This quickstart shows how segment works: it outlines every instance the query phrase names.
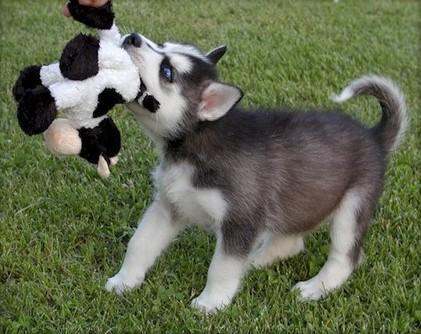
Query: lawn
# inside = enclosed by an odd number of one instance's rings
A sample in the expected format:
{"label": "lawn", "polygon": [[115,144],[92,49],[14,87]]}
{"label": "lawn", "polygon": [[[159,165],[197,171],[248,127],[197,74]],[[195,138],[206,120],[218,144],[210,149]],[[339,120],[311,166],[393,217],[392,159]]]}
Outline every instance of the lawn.
{"label": "lawn", "polygon": [[[103,290],[106,279],[117,271],[122,260],[128,240],[136,227],[138,218],[150,201],[153,191],[149,175],[157,160],[156,152],[130,114],[122,106],[111,112],[122,132],[124,146],[119,163],[108,180],[101,180],[93,168],[79,158],[58,159],[47,151],[40,136],[26,137],[18,127],[11,90],[20,69],[28,64],[53,62],[58,58],[63,44],[83,28],[60,15],[63,1],[32,0],[0,1],[0,311],[0,333],[114,333],[127,332],[150,333],[311,333],[365,332],[378,333],[414,333],[421,329],[420,239],[421,233],[421,141],[420,2],[416,1],[294,1],[155,1],[115,0],[115,9],[122,31],[139,31],[157,41],[173,40],[193,42],[205,50],[222,43],[229,45],[229,52],[220,65],[221,78],[241,87],[246,94],[242,105],[294,105],[335,107],[328,99],[330,93],[339,91],[348,81],[365,73],[380,73],[397,80],[406,94],[411,118],[411,127],[401,148],[390,161],[385,191],[366,242],[366,259],[345,286],[318,303],[300,303],[290,288],[297,282],[316,274],[327,256],[328,236],[325,228],[306,238],[307,251],[301,255],[263,270],[254,271],[245,278],[242,289],[230,309],[208,318],[188,306],[205,285],[207,268],[214,248],[214,239],[196,228],[182,233],[157,263],[141,288],[120,298]],[[360,98],[344,104],[343,110],[372,125],[381,116],[375,99]]]}

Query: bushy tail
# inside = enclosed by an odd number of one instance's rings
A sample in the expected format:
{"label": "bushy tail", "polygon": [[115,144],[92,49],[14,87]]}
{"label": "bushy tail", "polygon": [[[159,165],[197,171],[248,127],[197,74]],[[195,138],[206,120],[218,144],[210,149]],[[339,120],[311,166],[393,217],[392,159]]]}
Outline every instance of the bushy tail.
{"label": "bushy tail", "polygon": [[381,120],[372,130],[378,138],[387,152],[391,152],[398,147],[404,136],[408,123],[407,114],[404,95],[396,84],[390,80],[386,78],[374,75],[367,75],[353,81],[338,95],[334,95],[330,98],[336,102],[343,102],[355,96],[364,95],[370,95],[376,97],[380,104],[382,111],[382,116]]}

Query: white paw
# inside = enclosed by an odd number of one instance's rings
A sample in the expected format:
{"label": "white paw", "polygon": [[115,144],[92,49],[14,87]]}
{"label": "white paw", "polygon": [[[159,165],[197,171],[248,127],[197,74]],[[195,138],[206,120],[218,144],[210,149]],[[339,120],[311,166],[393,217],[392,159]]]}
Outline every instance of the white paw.
{"label": "white paw", "polygon": [[326,294],[326,290],[324,288],[323,283],[319,280],[314,278],[307,281],[303,281],[296,284],[293,288],[293,290],[299,290],[300,298],[303,301],[312,301],[319,300],[322,296]]}
{"label": "white paw", "polygon": [[113,291],[119,295],[122,295],[123,293],[128,291],[141,284],[143,280],[144,279],[128,279],[124,278],[122,274],[118,274],[113,277],[109,278],[106,283],[105,288],[107,291],[111,292]]}
{"label": "white paw", "polygon": [[212,314],[224,308],[230,304],[231,300],[230,298],[210,298],[203,293],[196,298],[192,300],[191,306],[196,309],[204,313],[208,314]]}

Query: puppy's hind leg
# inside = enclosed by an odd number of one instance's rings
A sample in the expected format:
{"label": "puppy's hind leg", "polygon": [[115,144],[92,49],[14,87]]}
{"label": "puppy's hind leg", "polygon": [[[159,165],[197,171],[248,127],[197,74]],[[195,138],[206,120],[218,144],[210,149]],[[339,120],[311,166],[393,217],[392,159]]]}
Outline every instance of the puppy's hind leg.
{"label": "puppy's hind leg", "polygon": [[331,245],[328,259],[318,274],[314,277],[307,281],[300,282],[295,285],[294,289],[298,289],[302,300],[317,300],[332,290],[342,285],[352,273],[359,261],[361,254],[362,241],[365,235],[373,210],[372,201],[368,200],[366,194],[362,193],[355,189],[347,192],[333,216],[333,221],[330,229]]}
{"label": "puppy's hind leg", "polygon": [[298,236],[292,235],[288,236],[284,235],[270,235],[263,243],[263,244],[251,257],[251,263],[254,267],[258,268],[268,266],[274,263],[275,261],[285,259],[296,255],[304,250],[304,241],[302,236]]}

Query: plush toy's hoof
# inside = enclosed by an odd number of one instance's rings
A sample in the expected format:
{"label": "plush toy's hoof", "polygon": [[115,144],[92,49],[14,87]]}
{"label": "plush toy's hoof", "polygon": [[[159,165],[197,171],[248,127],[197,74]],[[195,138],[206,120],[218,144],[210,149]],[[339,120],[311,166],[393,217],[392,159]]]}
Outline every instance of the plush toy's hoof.
{"label": "plush toy's hoof", "polygon": [[56,117],[57,111],[54,99],[47,88],[43,86],[39,86],[34,89],[29,90],[24,94],[19,103],[17,112],[17,116],[19,124],[22,129],[26,134],[31,135],[39,134],[47,130],[50,125]]}
{"label": "plush toy's hoof", "polygon": [[110,172],[109,167],[107,162],[101,154],[98,161],[97,170],[99,175],[104,178],[108,178],[110,176]]}
{"label": "plush toy's hoof", "polygon": [[93,164],[97,164],[98,160],[101,155],[110,164],[108,157],[114,157],[118,155],[121,147],[121,139],[120,132],[111,118],[106,117],[101,120],[96,127],[88,128],[83,127],[79,129],[79,135],[82,141],[82,147],[80,156]]}
{"label": "plush toy's hoof", "polygon": [[30,66],[21,71],[19,76],[15,83],[12,91],[15,99],[18,103],[26,91],[30,90],[42,85],[40,74],[41,66],[33,65],[35,66]]}
{"label": "plush toy's hoof", "polygon": [[48,148],[53,154],[62,155],[76,155],[80,154],[82,147],[82,142],[79,136],[79,131],[73,127],[70,121],[66,119],[55,119],[49,127],[43,134],[46,144]]}
{"label": "plush toy's hoof", "polygon": [[113,166],[117,164],[119,160],[119,157],[117,156],[113,157],[112,158],[111,156],[110,161],[111,166]]}

